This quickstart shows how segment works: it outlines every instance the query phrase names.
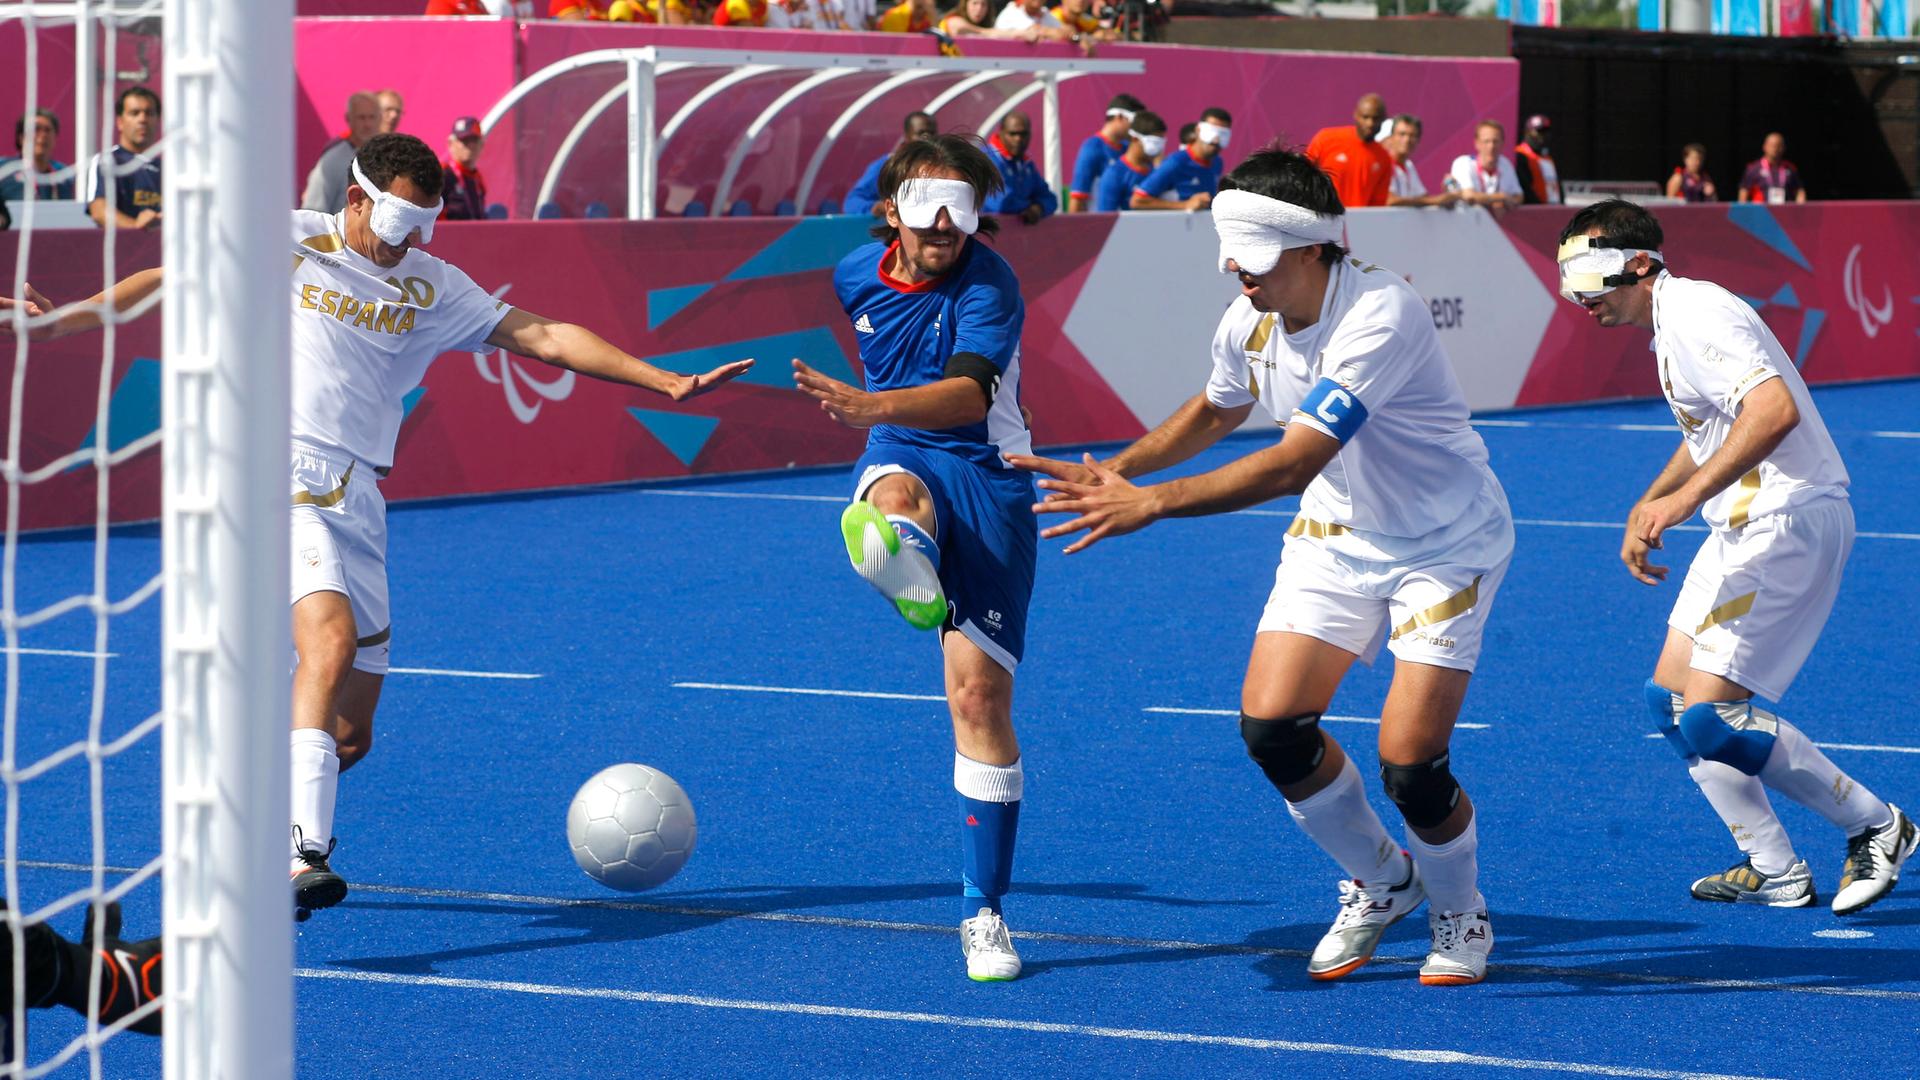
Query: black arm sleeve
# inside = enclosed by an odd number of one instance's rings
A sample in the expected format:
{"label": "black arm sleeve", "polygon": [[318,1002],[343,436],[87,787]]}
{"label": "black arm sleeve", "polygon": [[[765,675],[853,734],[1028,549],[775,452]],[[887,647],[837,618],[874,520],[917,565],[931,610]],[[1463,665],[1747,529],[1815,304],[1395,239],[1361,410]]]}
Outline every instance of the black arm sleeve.
{"label": "black arm sleeve", "polygon": [[977,353],[961,352],[953,355],[946,364],[944,376],[948,378],[967,378],[976,382],[981,388],[990,409],[996,397],[1002,373],[985,357]]}

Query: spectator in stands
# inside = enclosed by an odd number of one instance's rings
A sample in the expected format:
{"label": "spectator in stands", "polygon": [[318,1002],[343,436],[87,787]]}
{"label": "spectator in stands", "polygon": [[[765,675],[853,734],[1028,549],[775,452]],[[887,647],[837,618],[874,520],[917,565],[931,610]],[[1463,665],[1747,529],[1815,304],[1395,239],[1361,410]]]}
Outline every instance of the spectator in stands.
{"label": "spectator in stands", "polygon": [[1410,157],[1421,140],[1423,128],[1419,118],[1410,114],[1402,114],[1393,118],[1387,135],[1382,143],[1395,163],[1387,202],[1389,206],[1446,207],[1459,202],[1460,194],[1449,189],[1429,194]]}
{"label": "spectator in stands", "polygon": [[1666,195],[1672,199],[1679,199],[1689,203],[1717,202],[1717,190],[1711,178],[1704,170],[1706,147],[1699,143],[1689,143],[1683,149],[1683,164],[1676,167],[1666,186]]}
{"label": "spectator in stands", "polygon": [[1537,114],[1527,118],[1522,141],[1516,148],[1515,161],[1516,176],[1522,189],[1523,201],[1527,204],[1560,204],[1564,202],[1556,166],[1550,154],[1551,122],[1549,117]]}
{"label": "spectator in stands", "polygon": [[345,207],[351,164],[359,147],[379,132],[381,113],[376,95],[368,92],[357,92],[349,96],[346,108],[347,134],[325,147],[308,175],[301,203],[302,209],[334,214]]}
{"label": "spectator in stands", "polygon": [[1208,208],[1224,167],[1220,155],[1229,142],[1232,121],[1230,113],[1217,106],[1204,111],[1195,126],[1191,141],[1173,152],[1134,188],[1131,198],[1132,209],[1174,209],[1195,210]]}
{"label": "spectator in stands", "polygon": [[1387,206],[1394,172],[1394,160],[1376,138],[1388,115],[1383,99],[1377,93],[1367,93],[1356,104],[1351,124],[1325,128],[1315,134],[1306,146],[1305,155],[1331,179],[1342,204],[1346,209]]}
{"label": "spectator in stands", "polygon": [[492,14],[483,0],[428,0],[423,14],[429,16],[487,16]]}
{"label": "spectator in stands", "polygon": [[988,141],[987,154],[1004,180],[1002,189],[989,195],[983,206],[983,212],[1017,216],[1024,224],[1031,225],[1059,210],[1057,197],[1027,154],[1032,135],[1032,121],[1026,112],[1014,111],[1006,115]]}
{"label": "spectator in stands", "polygon": [[821,9],[822,21],[827,29],[855,31],[866,31],[871,29],[875,18],[876,6],[875,0],[824,0]]}
{"label": "spectator in stands", "polygon": [[880,32],[908,33],[921,33],[933,29],[937,15],[934,0],[901,0],[901,2],[883,11],[875,20],[874,29]]}
{"label": "spectator in stands", "polygon": [[486,183],[477,163],[485,147],[485,137],[478,118],[467,116],[454,121],[448,140],[448,155],[442,159],[443,179],[441,220],[484,220],[486,216]]}
{"label": "spectator in stands", "polygon": [[1449,189],[1460,193],[1461,203],[1485,207],[1496,217],[1501,217],[1510,208],[1521,204],[1523,196],[1512,161],[1500,154],[1504,143],[1504,126],[1494,119],[1484,119],[1475,128],[1475,153],[1462,155],[1454,161],[1447,182]]}
{"label": "spectator in stands", "polygon": [[1785,138],[1780,132],[1772,132],[1767,135],[1763,143],[1763,156],[1747,166],[1740,185],[1739,202],[1761,202],[1778,205],[1790,202],[1803,203],[1809,198],[1797,168],[1784,158]]}
{"label": "spectator in stands", "polygon": [[714,12],[712,22],[714,26],[747,28],[764,27],[767,23],[769,6],[767,0],[721,0]]}
{"label": "spectator in stands", "polygon": [[[67,168],[66,164],[53,159],[52,150],[59,131],[58,116],[50,110],[40,109],[31,117],[22,116],[16,124],[15,144],[20,156],[0,159],[0,185],[0,200],[20,200],[26,197],[27,173],[45,176]],[[35,180],[34,184],[38,199],[74,199],[76,187],[73,177],[62,180]],[[32,123],[31,149],[27,135],[29,119]],[[17,166],[21,171],[8,173],[8,166]]]}
{"label": "spectator in stands", "polygon": [[380,112],[379,133],[388,134],[397,132],[405,110],[405,104],[402,96],[396,89],[388,88],[377,92],[376,99]]}
{"label": "spectator in stands", "polygon": [[1155,113],[1143,108],[1134,114],[1127,133],[1129,141],[1126,149],[1105,171],[1096,182],[1092,209],[1098,212],[1131,210],[1133,189],[1150,175],[1165,148],[1167,127],[1165,121]]}
{"label": "spectator in stands", "polygon": [[1084,42],[1103,42],[1117,40],[1120,32],[1108,24],[1104,26],[1092,0],[1060,0],[1059,4],[1051,9],[1051,14],[1064,25],[1078,35],[1077,40]]}
{"label": "spectator in stands", "polygon": [[[893,150],[881,156],[866,169],[847,196],[842,209],[846,214],[859,214],[870,213],[879,197],[878,189],[880,172]],[[900,145],[917,138],[929,137],[938,133],[937,123],[931,115],[923,111],[908,113],[903,122],[903,134]]]}
{"label": "spectator in stands", "polygon": [[1045,9],[1045,0],[1012,0],[1000,11],[995,21],[995,28],[1005,31],[1020,32],[1033,29],[1042,40],[1073,41],[1078,39],[1076,33],[1068,28],[1054,13]]}
{"label": "spectator in stands", "polygon": [[605,20],[612,0],[549,0],[548,16],[553,19],[569,21]]}
{"label": "spectator in stands", "polygon": [[766,25],[770,28],[788,30],[818,30],[833,28],[824,20],[821,5],[815,0],[769,0]]}
{"label": "spectator in stands", "polygon": [[157,228],[162,222],[162,174],[158,157],[147,153],[156,140],[161,114],[161,101],[153,91],[141,85],[124,90],[116,99],[116,144],[108,153],[95,155],[89,167],[88,190],[88,214],[103,228],[112,214],[119,228]]}
{"label": "spectator in stands", "polygon": [[949,38],[974,37],[1007,40],[1021,40],[1032,43],[1040,39],[1039,30],[1033,26],[1021,31],[1000,30],[994,27],[995,10],[993,0],[964,0],[937,23],[939,30]]}
{"label": "spectator in stands", "polygon": [[[1096,193],[1095,187],[1102,179],[1107,169],[1130,149],[1129,130],[1145,105],[1133,95],[1122,93],[1109,100],[1102,127],[1083,142],[1078,153],[1071,182],[1068,206],[1069,212],[1081,212],[1089,209]],[[1160,127],[1164,134],[1164,121]],[[1162,133],[1161,143],[1166,142]]]}

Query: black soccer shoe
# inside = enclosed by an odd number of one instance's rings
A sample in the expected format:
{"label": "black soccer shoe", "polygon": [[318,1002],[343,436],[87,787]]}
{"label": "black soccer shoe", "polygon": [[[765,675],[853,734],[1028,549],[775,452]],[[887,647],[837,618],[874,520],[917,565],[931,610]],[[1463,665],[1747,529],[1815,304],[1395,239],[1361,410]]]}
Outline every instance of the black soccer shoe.
{"label": "black soccer shoe", "polygon": [[305,921],[313,911],[331,907],[340,903],[348,894],[348,886],[344,879],[332,870],[328,862],[336,841],[330,840],[325,851],[302,846],[297,854],[301,864],[292,870],[291,879],[296,921]]}

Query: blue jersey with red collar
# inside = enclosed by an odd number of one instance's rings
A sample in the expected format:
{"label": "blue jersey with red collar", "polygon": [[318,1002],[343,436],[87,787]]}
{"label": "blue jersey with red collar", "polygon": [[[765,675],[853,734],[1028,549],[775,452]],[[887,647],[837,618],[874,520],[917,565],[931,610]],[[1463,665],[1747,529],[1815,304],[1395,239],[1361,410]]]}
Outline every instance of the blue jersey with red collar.
{"label": "blue jersey with red collar", "polygon": [[1151,174],[1151,170],[1137,171],[1123,156],[1108,167],[1096,184],[1092,205],[1093,210],[1102,212],[1123,211],[1131,208],[1132,191]]}
{"label": "blue jersey with red collar", "polygon": [[1070,192],[1074,196],[1090,198],[1096,194],[1096,185],[1111,164],[1119,159],[1127,148],[1127,141],[1123,140],[1118,146],[1106,141],[1103,135],[1096,133],[1083,143],[1077,155]]}
{"label": "blue jersey with red collar", "polygon": [[1017,279],[1007,262],[977,236],[968,238],[957,265],[943,277],[906,286],[884,272],[895,247],[877,242],[862,246],[837,264],[834,289],[852,324],[868,391],[876,392],[931,384],[945,379],[948,362],[958,352],[984,357],[1001,375],[987,417],[980,423],[943,430],[925,430],[882,425],[870,429],[868,445],[902,444],[949,452],[983,466],[1006,469],[1002,453],[1028,453],[1032,444],[1019,406],[1020,342],[1025,310]]}
{"label": "blue jersey with red collar", "polygon": [[[1217,154],[1210,165],[1203,165],[1193,158],[1186,147],[1181,147],[1168,155],[1162,163],[1136,185],[1136,189],[1150,196],[1175,201],[1187,199],[1200,192],[1215,193],[1223,170],[1221,159]],[[1170,188],[1173,193],[1170,197],[1167,193]]]}

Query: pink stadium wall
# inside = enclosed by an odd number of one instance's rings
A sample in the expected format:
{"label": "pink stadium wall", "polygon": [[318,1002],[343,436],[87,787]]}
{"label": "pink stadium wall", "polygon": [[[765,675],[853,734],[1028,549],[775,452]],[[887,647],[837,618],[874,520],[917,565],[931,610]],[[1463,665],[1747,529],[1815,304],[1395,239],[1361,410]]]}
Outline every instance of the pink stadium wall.
{"label": "pink stadium wall", "polygon": [[[753,376],[677,410],[641,391],[584,380],[503,354],[443,356],[409,402],[394,474],[382,487],[396,500],[841,463],[855,458],[862,436],[833,425],[791,387],[786,362],[795,355],[844,378],[856,378],[858,344],[828,285],[833,262],[864,239],[864,221],[841,219],[451,224],[432,248],[519,307],[588,324],[629,349],[685,371],[748,355],[760,361]],[[1214,242],[1206,215],[1138,214],[1053,219],[1031,229],[1010,224],[996,244],[1020,273],[1028,306],[1024,395],[1041,444],[1127,439],[1159,421],[1205,381],[1211,331],[1234,286],[1212,270]],[[1558,299],[1552,253],[1565,210],[1519,210],[1498,226],[1481,212],[1361,211],[1349,216],[1349,240],[1358,255],[1408,275],[1432,305],[1437,329],[1477,410],[1657,394],[1645,334],[1591,328],[1580,310]],[[1812,383],[1920,375],[1920,268],[1907,255],[1920,244],[1920,210],[1908,203],[1820,203],[1785,207],[1670,207],[1661,214],[1675,271],[1717,280],[1755,303]],[[26,383],[22,466],[32,470],[93,440],[103,338],[94,334],[33,347]],[[113,346],[109,447],[126,445],[158,424],[158,318],[124,327]],[[35,238],[27,277],[60,301],[90,294],[101,282],[97,233],[68,231]],[[84,466],[26,490],[22,522],[28,528],[66,527],[92,520],[93,472]],[[155,517],[158,454],[147,452],[113,473],[110,506],[117,521]],[[157,236],[126,236],[117,261],[122,272],[157,261]],[[14,265],[18,234],[0,232],[0,265]],[[13,349],[0,349],[0,387],[11,384]]]}

